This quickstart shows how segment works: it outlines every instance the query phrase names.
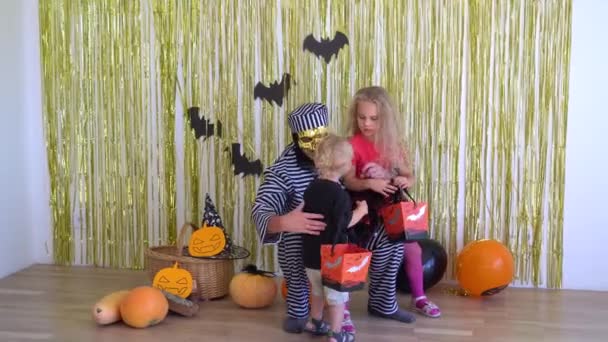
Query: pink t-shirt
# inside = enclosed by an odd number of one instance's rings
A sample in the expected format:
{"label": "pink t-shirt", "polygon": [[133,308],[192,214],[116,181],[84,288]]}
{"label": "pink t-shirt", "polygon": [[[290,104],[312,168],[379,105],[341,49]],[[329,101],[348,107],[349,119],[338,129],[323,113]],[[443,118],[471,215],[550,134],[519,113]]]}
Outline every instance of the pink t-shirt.
{"label": "pink t-shirt", "polygon": [[364,178],[362,175],[363,168],[370,162],[374,162],[386,168],[379,160],[379,154],[373,142],[367,139],[361,134],[356,134],[350,138],[350,142],[352,146],[354,154],[353,159],[353,165],[355,168],[357,178]]}
{"label": "pink t-shirt", "polygon": [[[356,134],[349,139],[353,149],[353,166],[355,167],[356,177],[361,178],[366,178],[366,176],[362,175],[364,167],[369,163],[372,162],[382,165],[379,161],[379,154],[373,142],[367,139],[362,134]],[[370,190],[369,191],[357,192],[351,194],[351,197],[355,200],[367,200],[370,210],[374,210],[384,202],[382,196]],[[368,224],[370,223],[370,219],[369,215],[365,215],[362,219],[363,223]]]}

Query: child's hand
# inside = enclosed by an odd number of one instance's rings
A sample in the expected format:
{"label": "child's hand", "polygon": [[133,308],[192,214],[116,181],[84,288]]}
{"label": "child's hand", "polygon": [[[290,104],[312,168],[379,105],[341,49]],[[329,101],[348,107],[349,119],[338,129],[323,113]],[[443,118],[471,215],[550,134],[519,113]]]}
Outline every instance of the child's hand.
{"label": "child's hand", "polygon": [[356,201],[356,210],[363,216],[368,214],[368,206],[366,201]]}
{"label": "child's hand", "polygon": [[367,178],[376,179],[388,179],[392,176],[391,175],[388,171],[376,163],[371,162],[365,165],[362,170],[362,174]]}
{"label": "child's hand", "polygon": [[412,182],[406,177],[402,176],[398,176],[393,179],[393,184],[399,187],[400,188],[407,188],[411,186],[413,182]]}
{"label": "child's hand", "polygon": [[368,206],[366,201],[356,201],[356,206],[352,213],[352,217],[350,223],[348,224],[348,228],[351,228],[358,222],[366,215],[368,214]]}
{"label": "child's hand", "polygon": [[397,189],[397,187],[391,184],[392,183],[388,180],[382,179],[370,179],[368,180],[369,184],[369,188],[374,191],[385,196],[389,196],[394,193]]}

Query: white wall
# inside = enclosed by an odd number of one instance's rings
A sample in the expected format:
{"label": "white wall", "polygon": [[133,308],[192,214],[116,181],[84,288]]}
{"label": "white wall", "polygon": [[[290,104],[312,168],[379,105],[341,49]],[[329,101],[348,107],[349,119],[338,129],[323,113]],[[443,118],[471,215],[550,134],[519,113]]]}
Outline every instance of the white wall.
{"label": "white wall", "polygon": [[27,186],[26,157],[27,151],[25,135],[26,131],[25,94],[25,79],[24,46],[22,36],[23,10],[20,0],[0,1],[0,17],[3,27],[0,31],[0,44],[1,48],[0,59],[0,137],[1,162],[0,173],[0,188],[2,199],[0,206],[0,228],[2,233],[0,237],[0,277],[13,272],[31,263],[33,259],[30,242],[32,233],[30,221]]}
{"label": "white wall", "polygon": [[606,17],[608,10],[608,2],[601,0],[574,0],[573,16],[569,110],[567,141],[566,183],[564,229],[564,257],[563,284],[565,288],[580,289],[608,290],[608,144],[608,21]]}
{"label": "white wall", "polygon": [[23,30],[22,34],[25,51],[24,62],[25,66],[25,94],[26,132],[28,150],[26,162],[28,166],[28,189],[30,208],[31,224],[33,235],[31,248],[34,261],[40,263],[52,263],[52,239],[49,200],[50,187],[47,169],[48,167],[44,138],[42,110],[42,101],[39,24],[38,17],[38,0],[12,0],[23,3],[24,20],[22,24]]}
{"label": "white wall", "polygon": [[39,44],[38,5],[37,0],[0,0],[0,20],[3,24],[3,28],[0,32],[0,149],[1,160],[0,181],[0,278],[36,262],[50,263],[51,234],[50,229],[49,186],[46,168],[46,157],[42,126],[42,119]]}

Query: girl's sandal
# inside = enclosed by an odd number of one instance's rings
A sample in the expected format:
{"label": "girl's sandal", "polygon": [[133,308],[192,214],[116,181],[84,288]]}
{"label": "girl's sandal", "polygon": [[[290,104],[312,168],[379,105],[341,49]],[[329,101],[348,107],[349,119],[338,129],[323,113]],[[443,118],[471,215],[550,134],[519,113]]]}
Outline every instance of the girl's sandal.
{"label": "girl's sandal", "polygon": [[[327,335],[330,339],[332,338],[337,342],[345,342],[354,341],[354,337],[353,335],[349,336],[347,335],[349,334],[343,331],[337,333],[330,330]],[[349,338],[352,337],[352,340]]]}

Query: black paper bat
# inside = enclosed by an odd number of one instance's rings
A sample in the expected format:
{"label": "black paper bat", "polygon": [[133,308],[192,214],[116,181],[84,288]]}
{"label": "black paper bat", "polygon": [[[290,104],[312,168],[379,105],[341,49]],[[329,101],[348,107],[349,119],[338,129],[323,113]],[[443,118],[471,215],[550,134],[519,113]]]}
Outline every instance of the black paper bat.
{"label": "black paper bat", "polygon": [[308,50],[314,54],[318,57],[323,57],[327,63],[329,63],[333,55],[337,55],[340,49],[349,44],[348,38],[343,32],[337,31],[333,39],[331,40],[328,38],[322,38],[320,42],[314,38],[315,37],[311,34],[306,37],[303,43],[303,51]]}
{"label": "black paper bat", "polygon": [[195,138],[198,139],[203,136],[206,138],[215,135],[221,137],[222,125],[220,121],[217,121],[216,124],[211,124],[209,120],[204,117],[199,117],[199,107],[192,107],[188,109],[188,113],[190,118],[190,123],[191,129],[193,129],[195,133]]}
{"label": "black paper bat", "polygon": [[258,159],[254,161],[250,161],[245,155],[241,153],[241,143],[232,143],[232,147],[231,160],[234,167],[234,175],[243,174],[243,176],[250,175],[261,175],[263,168],[261,161]]}
{"label": "black paper bat", "polygon": [[272,104],[273,100],[278,106],[282,106],[283,100],[287,94],[290,88],[291,84],[291,75],[287,73],[284,73],[280,83],[277,81],[271,83],[269,87],[266,86],[260,82],[257,83],[254,89],[254,99],[260,98],[267,101]]}

